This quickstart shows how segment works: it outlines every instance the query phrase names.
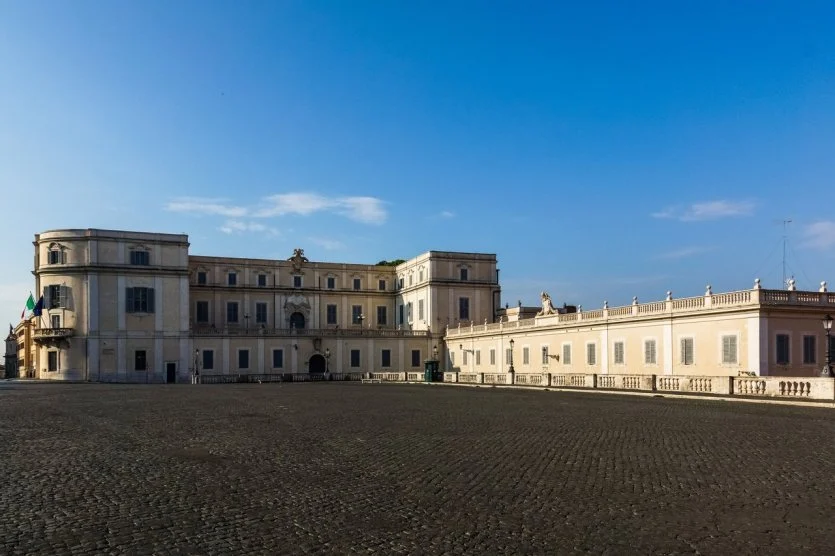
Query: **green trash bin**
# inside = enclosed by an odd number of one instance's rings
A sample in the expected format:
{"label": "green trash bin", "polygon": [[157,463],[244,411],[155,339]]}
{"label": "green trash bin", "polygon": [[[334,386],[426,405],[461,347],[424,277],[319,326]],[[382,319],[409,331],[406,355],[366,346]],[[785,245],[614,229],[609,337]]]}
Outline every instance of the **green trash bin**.
{"label": "green trash bin", "polygon": [[424,378],[426,382],[440,381],[438,368],[439,366],[439,362],[435,360],[425,360],[425,369]]}

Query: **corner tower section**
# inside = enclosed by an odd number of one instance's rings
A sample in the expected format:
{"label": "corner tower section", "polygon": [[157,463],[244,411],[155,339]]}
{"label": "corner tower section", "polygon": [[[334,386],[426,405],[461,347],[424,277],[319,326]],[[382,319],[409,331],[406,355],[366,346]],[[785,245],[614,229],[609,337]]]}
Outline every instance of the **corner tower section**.
{"label": "corner tower section", "polygon": [[189,330],[188,235],[89,229],[50,230],[34,236],[36,289],[43,297],[43,312],[35,321],[34,340],[37,347],[37,377],[44,379],[60,379],[127,382],[179,382],[188,380],[190,355]]}

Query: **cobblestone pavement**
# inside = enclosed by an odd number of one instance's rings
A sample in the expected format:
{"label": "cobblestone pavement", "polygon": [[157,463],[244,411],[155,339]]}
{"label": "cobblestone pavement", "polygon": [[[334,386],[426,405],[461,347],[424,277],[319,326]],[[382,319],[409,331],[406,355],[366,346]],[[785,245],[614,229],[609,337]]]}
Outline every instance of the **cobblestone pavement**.
{"label": "cobblestone pavement", "polygon": [[322,554],[677,554],[828,553],[835,544],[835,414],[833,410],[740,403],[480,388],[331,383],[274,385],[131,386],[4,383],[0,388],[0,554]]}

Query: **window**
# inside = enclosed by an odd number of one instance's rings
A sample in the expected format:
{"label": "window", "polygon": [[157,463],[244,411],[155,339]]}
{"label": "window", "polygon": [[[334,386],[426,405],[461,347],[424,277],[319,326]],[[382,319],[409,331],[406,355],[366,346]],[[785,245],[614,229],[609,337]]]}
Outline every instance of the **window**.
{"label": "window", "polygon": [[265,274],[258,274],[257,279],[257,283],[259,287],[266,287],[267,285],[267,275]]}
{"label": "window", "polygon": [[409,275],[409,286],[412,286],[413,284],[413,280],[414,276],[411,272]]}
{"label": "window", "polygon": [[352,305],[352,324],[362,324],[363,315],[362,314],[362,305]]}
{"label": "window", "polygon": [[381,291],[385,291],[386,289],[386,282],[384,279],[380,279],[378,282],[378,289]]}
{"label": "window", "polygon": [[301,288],[302,286],[302,276],[296,275],[297,276],[293,276],[293,287],[297,288]]}
{"label": "window", "polygon": [[475,353],[475,363],[478,367],[481,363],[480,350],[476,350]]}
{"label": "window", "polygon": [[528,365],[530,361],[529,352],[529,347],[524,347],[523,350],[523,365]]}
{"label": "window", "polygon": [[407,305],[407,320],[410,324],[413,320],[413,306],[412,302],[408,302]]}
{"label": "window", "polygon": [[657,359],[656,340],[646,340],[644,343],[644,360],[646,365],[653,365],[657,364]]}
{"label": "window", "polygon": [[61,326],[61,320],[60,315],[51,315],[50,319],[51,321],[51,327],[54,328],[60,328]]}
{"label": "window", "polygon": [[283,368],[283,349],[273,349],[272,354],[272,368]]}
{"label": "window", "polygon": [[512,350],[509,348],[507,348],[506,351],[506,364],[510,364],[512,360]]}
{"label": "window", "polygon": [[58,371],[58,351],[48,351],[48,372],[54,372]]}
{"label": "window", "polygon": [[130,265],[139,265],[148,266],[149,264],[150,255],[148,251],[140,250],[130,250]]}
{"label": "window", "polygon": [[126,289],[126,313],[154,313],[154,289],[145,287],[130,287]]}
{"label": "window", "polygon": [[549,361],[549,351],[547,346],[543,346],[542,349],[542,365],[548,365]]}
{"label": "window", "polygon": [[65,288],[59,285],[50,285],[45,288],[45,303],[48,309],[62,307],[63,295]]}
{"label": "window", "polygon": [[737,364],[738,360],[737,353],[737,335],[727,335],[722,337],[722,364]]}
{"label": "window", "polygon": [[134,352],[134,367],[135,371],[147,371],[147,365],[146,350],[138,350]]}
{"label": "window", "polygon": [[786,334],[776,334],[776,363],[779,365],[787,365],[790,361],[790,337]]}
{"label": "window", "polygon": [[403,289],[404,285],[404,281],[402,277],[401,276],[398,280],[398,289]]}
{"label": "window", "polygon": [[48,264],[62,264],[66,263],[66,254],[64,250],[59,250],[55,249],[48,252]]}
{"label": "window", "polygon": [[230,286],[235,286],[237,283],[237,274],[234,272],[229,272],[227,276],[227,284]]}
{"label": "window", "polygon": [[381,365],[383,368],[387,368],[391,366],[391,351],[388,349],[383,349],[381,353]]}
{"label": "window", "polygon": [[803,364],[816,364],[816,337],[807,335],[803,337]]}
{"label": "window", "polygon": [[382,326],[387,324],[387,306],[377,306],[377,324]]}
{"label": "window", "polygon": [[197,274],[197,284],[200,285],[206,285],[207,283],[207,273],[204,271],[198,271]]}
{"label": "window", "polygon": [[400,304],[399,309],[399,313],[398,324],[402,325],[403,323],[404,325],[404,306]]}
{"label": "window", "polygon": [[239,323],[238,302],[227,302],[226,321],[228,323]]}
{"label": "window", "polygon": [[208,350],[203,350],[202,355],[202,368],[205,370],[213,370],[214,366],[214,352],[210,349],[206,349]]}
{"label": "window", "polygon": [[335,287],[335,278],[333,277],[327,277],[327,281],[326,281],[328,290],[329,289],[334,289]]}
{"label": "window", "polygon": [[267,311],[267,302],[258,302],[255,307],[256,309],[256,324],[265,324],[268,322]]}
{"label": "window", "polygon": [[350,365],[352,368],[356,368],[360,367],[360,350],[356,349],[352,349],[350,352]]}
{"label": "window", "polygon": [[489,354],[490,365],[493,366],[496,364],[496,353],[495,349],[490,349]]}
{"label": "window", "polygon": [[469,303],[469,298],[465,297],[461,297],[459,300],[459,320],[470,320]]}
{"label": "window", "polygon": [[694,342],[693,338],[682,338],[681,341],[681,357],[680,355],[681,364],[686,365],[692,365],[694,361]]}
{"label": "window", "polygon": [[460,278],[463,282],[468,280],[468,269],[466,268],[461,268],[460,271]]}
{"label": "window", "polygon": [[468,366],[468,354],[467,350],[463,350],[462,355],[462,364],[466,366],[467,364]]}
{"label": "window", "polygon": [[614,342],[614,364],[624,364],[624,342]]}
{"label": "window", "polygon": [[596,346],[593,342],[586,345],[587,349],[587,364],[590,366],[596,365]]}
{"label": "window", "polygon": [[361,288],[361,280],[358,278],[354,278],[353,281],[353,289],[356,290],[360,290]]}
{"label": "window", "polygon": [[209,301],[196,301],[196,322],[201,323],[209,323]]}
{"label": "window", "polygon": [[328,304],[326,307],[326,323],[329,325],[337,325],[337,304]]}
{"label": "window", "polygon": [[424,301],[425,300],[421,299],[418,302],[418,320],[423,321],[424,319]]}
{"label": "window", "polygon": [[454,365],[455,358],[453,352],[450,352],[449,354],[450,360],[450,364],[453,365]]}
{"label": "window", "polygon": [[420,350],[412,350],[411,353],[411,366],[414,367],[420,367],[421,365],[421,354]]}
{"label": "window", "polygon": [[249,349],[238,349],[238,369],[249,369]]}
{"label": "window", "polygon": [[563,347],[563,353],[562,358],[564,366],[565,365],[570,365],[571,363],[571,345],[569,344],[564,344]]}
{"label": "window", "polygon": [[419,272],[419,282],[423,282],[424,280],[424,271],[421,269]]}

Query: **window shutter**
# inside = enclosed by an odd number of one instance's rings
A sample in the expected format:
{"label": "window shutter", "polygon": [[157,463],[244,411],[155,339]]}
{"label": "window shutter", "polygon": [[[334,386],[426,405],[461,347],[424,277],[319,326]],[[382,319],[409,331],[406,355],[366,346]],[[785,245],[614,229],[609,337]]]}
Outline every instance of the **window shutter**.
{"label": "window shutter", "polygon": [[134,313],[134,289],[129,286],[126,290],[126,307],[125,309],[127,313]]}
{"label": "window shutter", "polygon": [[147,288],[147,297],[148,313],[155,313],[155,288]]}
{"label": "window shutter", "polygon": [[61,286],[61,294],[62,306],[69,310],[73,310],[72,288],[67,286]]}
{"label": "window shutter", "polygon": [[686,343],[686,339],[681,339],[680,360],[681,364],[686,364],[686,354],[687,348]]}
{"label": "window shutter", "polygon": [[49,286],[46,286],[43,288],[44,306],[47,310],[52,308],[51,301],[51,291]]}

